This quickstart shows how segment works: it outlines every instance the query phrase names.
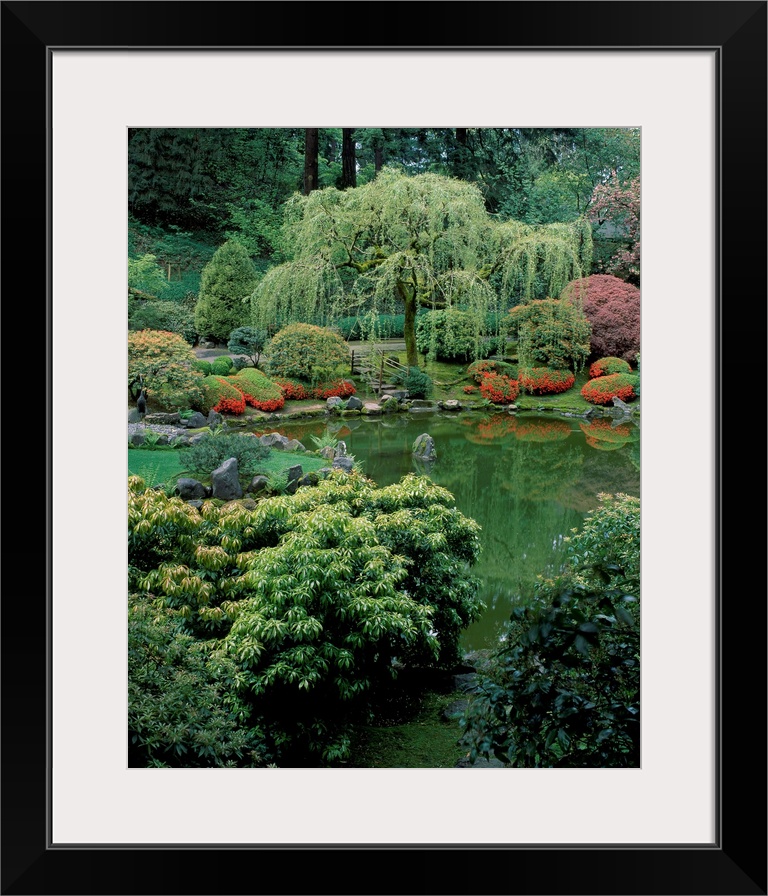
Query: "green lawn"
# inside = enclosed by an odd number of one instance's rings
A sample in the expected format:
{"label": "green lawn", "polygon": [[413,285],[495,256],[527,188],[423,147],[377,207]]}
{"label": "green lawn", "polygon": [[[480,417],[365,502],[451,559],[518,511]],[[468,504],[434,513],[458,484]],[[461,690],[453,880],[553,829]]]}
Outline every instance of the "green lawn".
{"label": "green lawn", "polygon": [[[157,449],[131,448],[128,452],[128,475],[138,475],[150,486],[168,482],[186,475],[196,478],[207,484],[211,478],[190,473],[185,466],[185,449]],[[260,465],[264,474],[279,473],[296,464],[300,464],[306,474],[328,465],[328,461],[316,455],[272,450]]]}

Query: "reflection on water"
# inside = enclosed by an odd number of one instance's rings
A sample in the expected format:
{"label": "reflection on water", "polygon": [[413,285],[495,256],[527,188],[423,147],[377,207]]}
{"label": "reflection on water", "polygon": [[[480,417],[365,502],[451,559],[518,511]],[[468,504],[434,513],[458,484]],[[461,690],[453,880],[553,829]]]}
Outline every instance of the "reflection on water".
{"label": "reflection on water", "polygon": [[[346,443],[347,451],[363,464],[365,474],[384,487],[411,472],[427,475],[454,495],[458,509],[482,525],[483,552],[475,570],[483,582],[482,597],[488,607],[483,616],[464,633],[463,646],[470,651],[495,645],[516,601],[525,600],[539,574],[554,574],[564,560],[564,539],[596,505],[600,492],[640,495],[640,430],[636,423],[602,418],[589,422],[579,419],[568,420],[532,414],[503,412],[490,415],[459,415],[447,413],[398,414],[381,418],[362,417],[289,423],[276,427],[280,432],[303,441],[307,448],[313,448],[312,436],[331,432]],[[438,459],[426,465],[411,456],[413,441],[423,432],[433,437]]]}

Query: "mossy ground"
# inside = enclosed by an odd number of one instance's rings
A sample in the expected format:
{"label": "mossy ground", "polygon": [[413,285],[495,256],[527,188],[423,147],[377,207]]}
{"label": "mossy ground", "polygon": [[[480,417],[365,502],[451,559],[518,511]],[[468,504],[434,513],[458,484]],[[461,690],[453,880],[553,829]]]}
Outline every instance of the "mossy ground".
{"label": "mossy ground", "polygon": [[454,768],[466,752],[459,743],[462,732],[457,716],[451,711],[462,697],[449,683],[423,670],[413,670],[399,676],[390,689],[375,695],[372,702],[373,721],[355,726],[350,759],[345,767],[370,768]]}

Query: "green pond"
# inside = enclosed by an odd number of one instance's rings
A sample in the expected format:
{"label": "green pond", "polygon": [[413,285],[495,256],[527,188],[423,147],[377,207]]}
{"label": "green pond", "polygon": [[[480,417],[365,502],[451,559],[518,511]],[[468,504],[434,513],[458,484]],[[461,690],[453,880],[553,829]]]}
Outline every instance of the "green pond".
{"label": "green pond", "polygon": [[[539,574],[551,575],[558,570],[566,554],[563,539],[581,524],[586,514],[597,507],[599,493],[623,493],[640,497],[640,427],[629,420],[566,418],[522,412],[512,414],[505,411],[489,415],[439,412],[401,414],[377,418],[359,417],[273,425],[262,432],[277,431],[300,440],[310,449],[314,447],[311,437],[330,432],[346,443],[347,452],[363,463],[364,472],[381,486],[392,484],[411,471],[427,475],[454,495],[458,509],[482,525],[482,555],[474,570],[483,581],[482,596],[487,608],[482,617],[464,632],[463,647],[469,651],[492,647],[497,644],[514,603],[526,600]],[[437,457],[427,465],[412,456],[413,441],[424,432],[434,439]]]}

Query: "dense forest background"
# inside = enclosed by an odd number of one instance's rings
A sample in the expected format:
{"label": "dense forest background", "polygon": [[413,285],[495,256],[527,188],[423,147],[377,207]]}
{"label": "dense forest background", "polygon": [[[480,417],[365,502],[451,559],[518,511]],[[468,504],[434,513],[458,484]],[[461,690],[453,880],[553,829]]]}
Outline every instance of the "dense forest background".
{"label": "dense forest background", "polygon": [[[436,173],[475,184],[482,192],[488,213],[502,220],[513,220],[532,225],[574,221],[592,211],[594,250],[592,273],[604,273],[617,252],[630,249],[633,237],[621,217],[621,189],[640,180],[640,130],[634,128],[141,128],[128,130],[128,164],[129,259],[135,261],[128,281],[135,295],[159,295],[169,301],[193,301],[199,289],[201,271],[220,245],[233,238],[245,246],[259,274],[286,260],[282,238],[283,206],[291,196],[329,187],[344,190],[371,182],[385,166],[410,174]],[[594,191],[612,183],[614,198],[602,214]],[[639,271],[619,271],[621,277],[639,286]],[[144,280],[138,260],[152,254],[154,265],[144,267]],[[161,286],[157,272],[162,271],[165,281]]]}

